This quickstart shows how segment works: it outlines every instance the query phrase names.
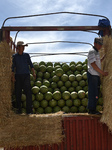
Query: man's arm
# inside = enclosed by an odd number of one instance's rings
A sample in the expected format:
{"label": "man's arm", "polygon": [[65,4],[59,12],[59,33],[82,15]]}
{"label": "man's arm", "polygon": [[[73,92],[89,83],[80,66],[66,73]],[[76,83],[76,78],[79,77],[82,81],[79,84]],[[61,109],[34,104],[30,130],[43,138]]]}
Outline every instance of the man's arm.
{"label": "man's arm", "polygon": [[105,72],[100,69],[96,64],[94,61],[92,64],[91,62],[91,66],[94,67],[92,68],[104,76],[107,76],[108,74],[108,72]]}
{"label": "man's arm", "polygon": [[101,61],[101,63],[104,59],[106,55],[105,53],[101,59],[100,59]]}
{"label": "man's arm", "polygon": [[31,69],[33,73],[34,79],[36,79],[36,74],[34,68],[31,68]]}
{"label": "man's arm", "polygon": [[33,64],[29,55],[28,53],[27,55],[28,57],[28,61],[30,66],[33,73],[34,79],[36,79],[36,75]]}

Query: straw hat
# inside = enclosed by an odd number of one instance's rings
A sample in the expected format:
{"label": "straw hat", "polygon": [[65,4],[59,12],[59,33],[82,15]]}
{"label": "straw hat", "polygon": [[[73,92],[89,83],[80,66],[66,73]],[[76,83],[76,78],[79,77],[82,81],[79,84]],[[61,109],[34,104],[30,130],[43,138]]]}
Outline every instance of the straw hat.
{"label": "straw hat", "polygon": [[24,44],[24,42],[22,41],[18,41],[17,43],[17,47],[20,46],[28,46],[28,44]]}

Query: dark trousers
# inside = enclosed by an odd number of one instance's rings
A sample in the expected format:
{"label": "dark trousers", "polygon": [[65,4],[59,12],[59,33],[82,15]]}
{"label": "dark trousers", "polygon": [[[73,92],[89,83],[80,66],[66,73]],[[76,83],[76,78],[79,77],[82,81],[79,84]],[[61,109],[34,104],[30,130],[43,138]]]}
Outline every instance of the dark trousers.
{"label": "dark trousers", "polygon": [[26,113],[31,113],[32,111],[32,95],[31,90],[30,79],[30,75],[28,74],[24,74],[20,75],[16,75],[15,78],[16,79],[15,84],[15,90],[17,105],[17,109],[18,113],[21,113],[21,102],[22,88],[24,90],[26,97]]}
{"label": "dark trousers", "polygon": [[91,110],[96,110],[96,107],[99,95],[100,87],[100,77],[96,75],[92,75],[88,72],[87,71],[88,83],[88,109]]}

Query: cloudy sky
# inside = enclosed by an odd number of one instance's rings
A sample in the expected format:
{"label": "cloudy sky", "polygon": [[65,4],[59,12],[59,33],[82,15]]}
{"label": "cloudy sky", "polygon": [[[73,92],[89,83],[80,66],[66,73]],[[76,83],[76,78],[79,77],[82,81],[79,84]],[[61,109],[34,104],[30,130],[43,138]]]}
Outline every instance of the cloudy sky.
{"label": "cloudy sky", "polygon": [[[91,14],[102,15],[108,17],[111,23],[112,21],[112,1],[110,0],[107,1],[103,0],[30,0],[24,1],[26,0],[0,0],[0,25],[2,26],[3,21],[7,18],[10,17],[29,15],[43,14],[47,13],[64,12],[69,12],[86,13]],[[81,15],[66,14],[62,13],[63,14],[57,14],[53,15],[43,16],[29,18],[15,19],[11,19],[6,21],[5,26],[97,26],[98,24],[99,19],[104,19],[100,17],[85,16]],[[22,31],[18,33],[18,35],[16,41],[24,41],[25,43],[38,42],[62,41],[87,42],[93,44],[94,38],[99,35],[92,33],[80,31],[40,31],[36,32]],[[84,44],[66,43],[53,43],[51,44],[29,44],[28,48],[27,46],[25,50],[25,51],[29,53],[67,53],[84,52],[88,52],[91,47],[92,46]],[[43,56],[31,57],[32,61],[34,62],[47,61],[58,62],[83,61],[86,59],[86,56],[74,55],[56,55],[54,56]],[[14,40],[15,38],[16,32],[11,32],[11,36]]]}

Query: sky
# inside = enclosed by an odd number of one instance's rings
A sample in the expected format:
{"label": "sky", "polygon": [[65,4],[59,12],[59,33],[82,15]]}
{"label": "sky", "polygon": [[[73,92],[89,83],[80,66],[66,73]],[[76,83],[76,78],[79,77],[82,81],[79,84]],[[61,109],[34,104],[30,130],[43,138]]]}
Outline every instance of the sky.
{"label": "sky", "polygon": [[[22,0],[0,0],[0,29],[2,26],[3,22],[6,18],[11,17],[31,15],[51,13],[62,12],[70,12],[83,13],[101,15],[106,16],[110,21],[111,24],[112,20],[112,1],[110,0],[107,1],[103,0],[48,0],[26,0],[28,1]],[[104,19],[100,17],[87,16],[65,13],[61,13],[61,14],[33,17],[27,18],[23,18],[13,19],[7,20],[4,26],[97,26],[99,21],[99,19]],[[85,42],[93,44],[95,36],[96,37],[98,37],[98,35],[94,33],[87,32],[81,31],[37,31],[33,32],[29,31],[23,31],[19,32],[16,39],[16,43],[19,41],[24,41],[25,43],[40,42],[62,41],[81,42]],[[83,52],[87,52],[91,49],[91,45],[74,43],[66,43],[56,42],[58,43],[38,44],[30,44],[25,48],[25,52],[29,53],[70,53]],[[32,55],[30,54],[32,62],[37,62],[43,61],[48,62],[69,62],[74,61],[76,62],[81,61],[83,62],[87,57],[88,56],[75,55],[71,54],[63,55],[54,55],[46,56]],[[16,33],[17,32],[11,32],[10,35],[14,41]]]}

